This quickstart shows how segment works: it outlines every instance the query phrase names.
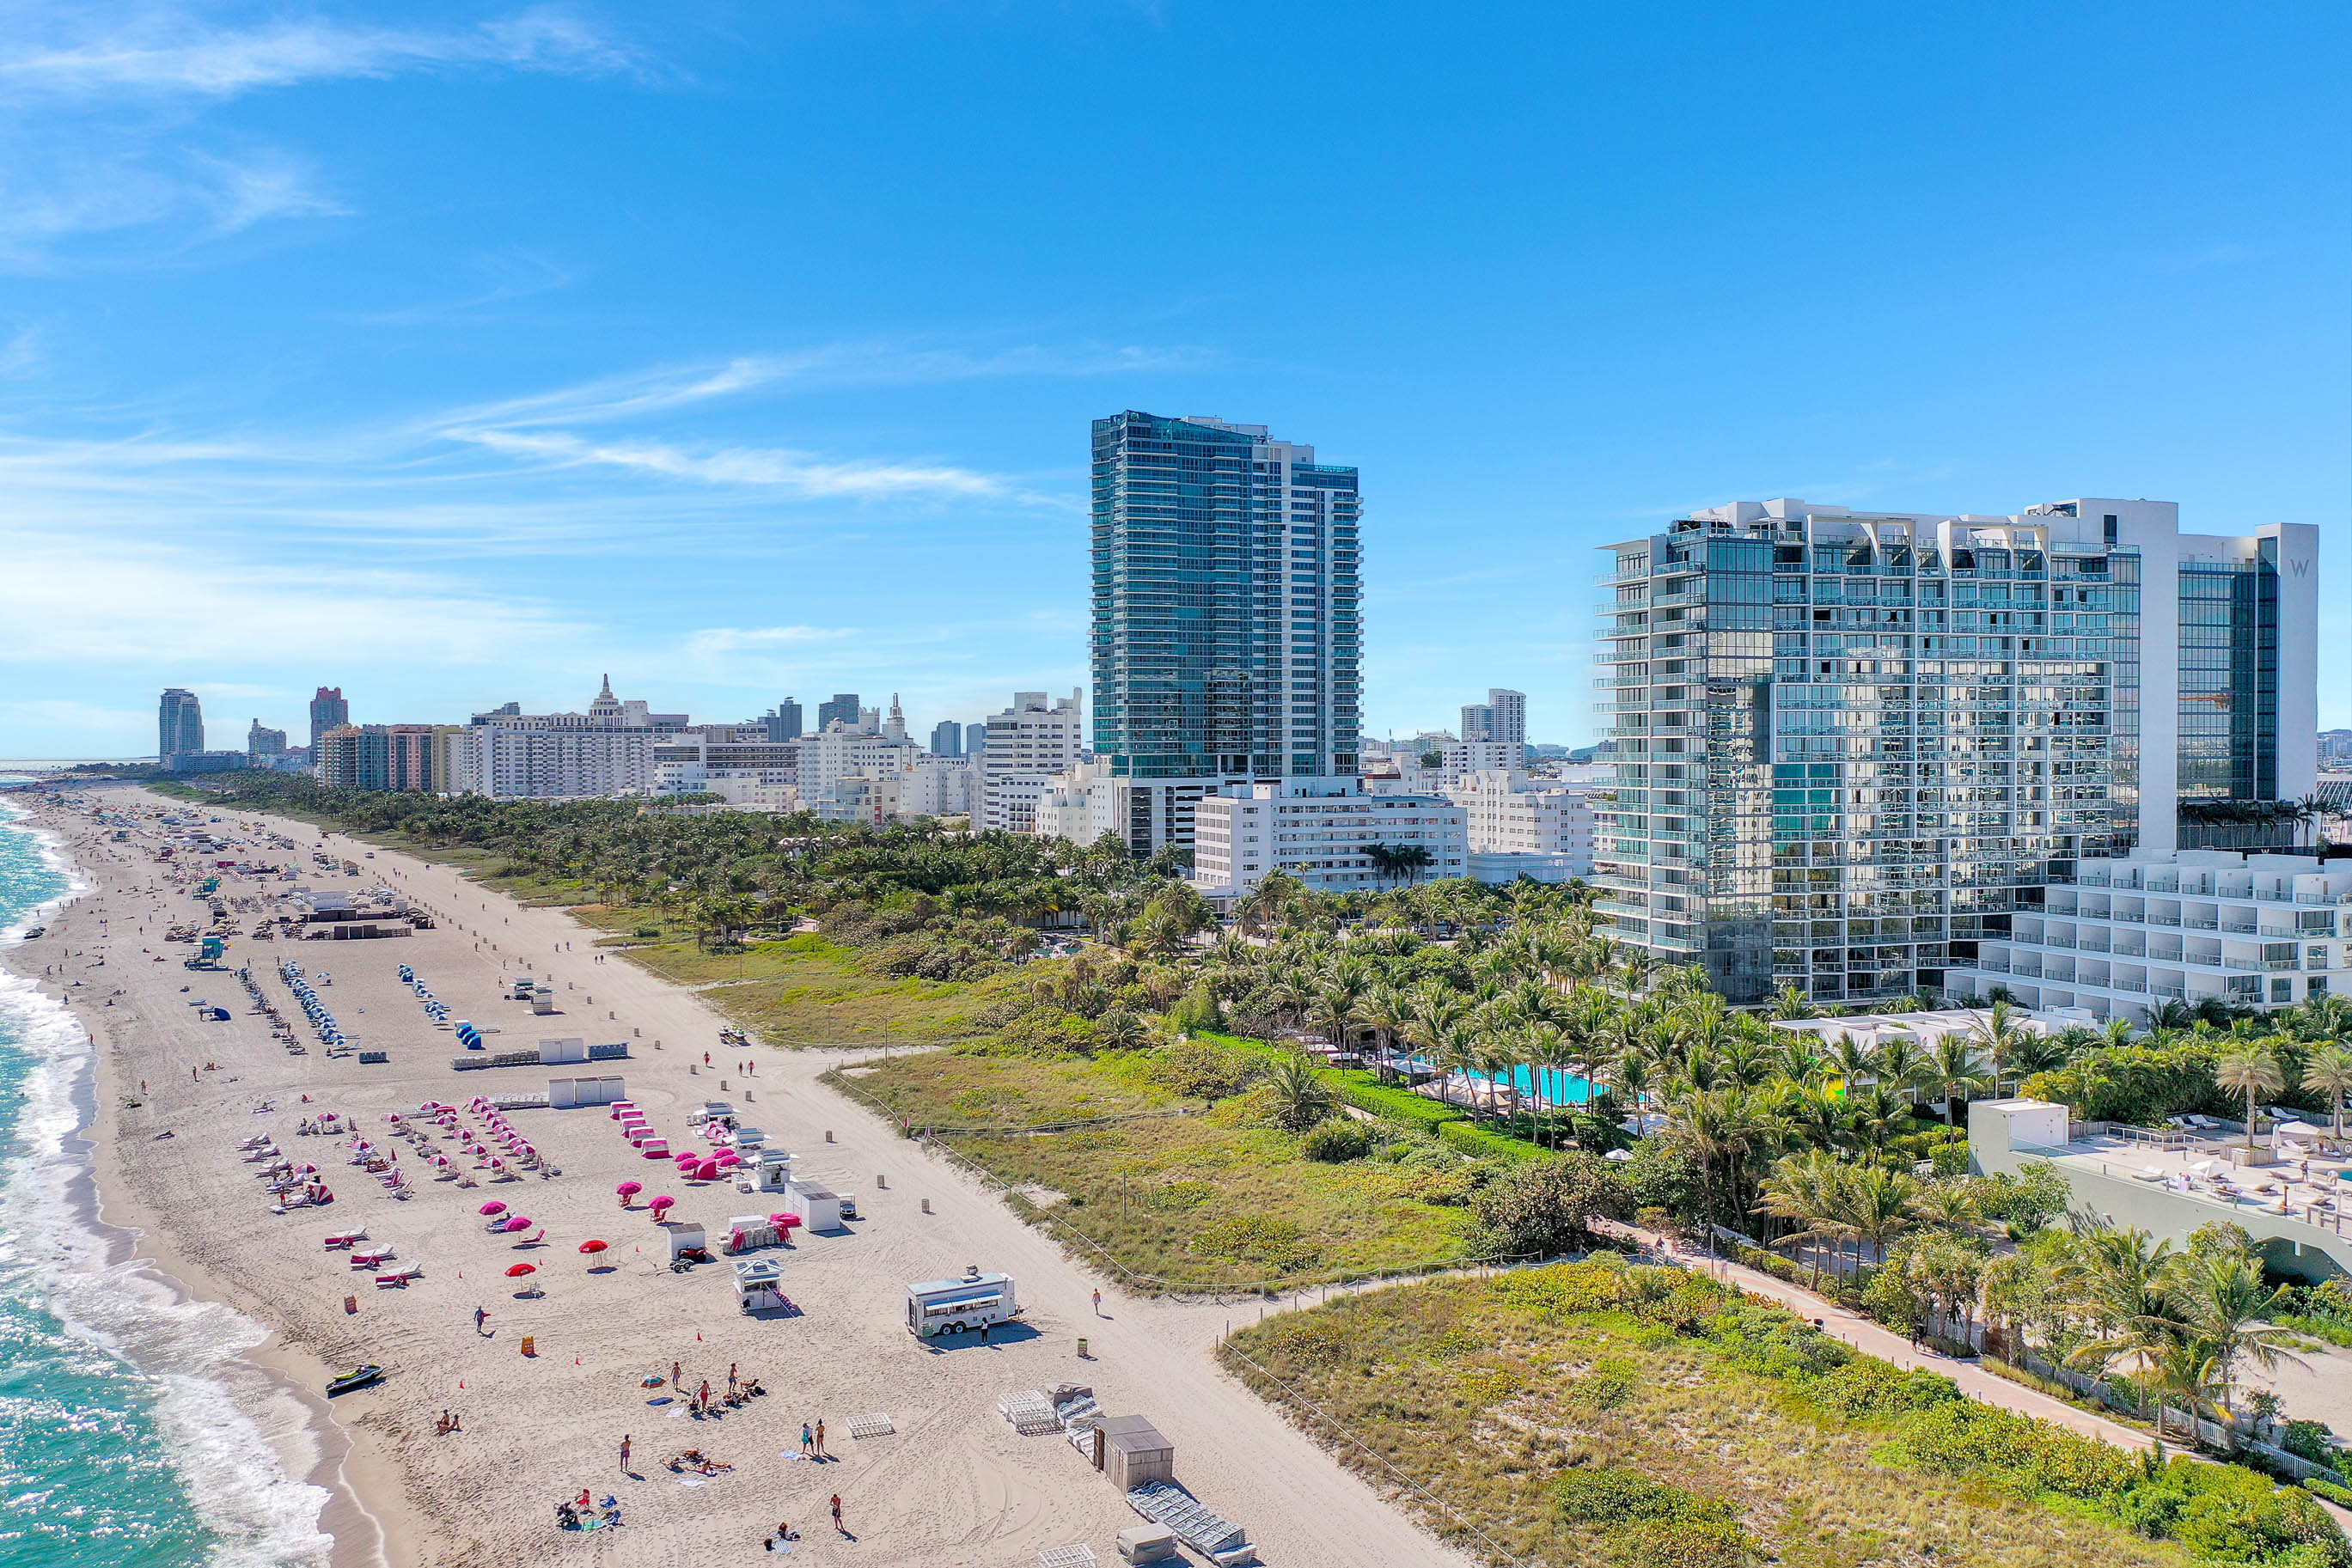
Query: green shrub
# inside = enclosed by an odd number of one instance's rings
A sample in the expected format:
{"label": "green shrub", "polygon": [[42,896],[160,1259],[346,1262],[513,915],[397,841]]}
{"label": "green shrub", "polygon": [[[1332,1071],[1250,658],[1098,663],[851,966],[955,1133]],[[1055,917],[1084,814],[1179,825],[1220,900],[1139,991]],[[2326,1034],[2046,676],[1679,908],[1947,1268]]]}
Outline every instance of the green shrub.
{"label": "green shrub", "polygon": [[1731,1509],[1721,1500],[1703,1499],[1681,1488],[1650,1479],[1635,1470],[1612,1467],[1583,1467],[1568,1469],[1554,1485],[1554,1507],[1561,1521],[1573,1524],[1609,1524],[1640,1521],[1731,1521]]}
{"label": "green shrub", "polygon": [[1905,1371],[1873,1357],[1857,1357],[1816,1380],[1806,1392],[1815,1401],[1849,1416],[1860,1418],[1894,1416],[1927,1409],[1962,1397],[1953,1380],[1924,1370]]}
{"label": "green shrub", "polygon": [[1546,1151],[1526,1141],[1480,1129],[1466,1122],[1456,1121],[1439,1124],[1435,1129],[1438,1138],[1448,1145],[1476,1157],[1495,1158],[1521,1163],[1542,1160],[1547,1157]]}
{"label": "green shrub", "polygon": [[2344,1507],[2352,1507],[2352,1490],[2315,1477],[2305,1479],[2299,1483],[2315,1495]]}
{"label": "green shrub", "polygon": [[1194,1036],[1164,1043],[1150,1051],[1147,1074],[1152,1081],[1181,1095],[1211,1100],[1222,1100],[1243,1091],[1260,1075],[1264,1064],[1261,1057],[1224,1043]]}
{"label": "green shrub", "polygon": [[1609,1560],[1622,1568],[1736,1568],[1753,1560],[1747,1534],[1736,1522],[1710,1520],[1646,1521],[1631,1525],[1613,1543]]}
{"label": "green shrub", "polygon": [[1302,1142],[1302,1152],[1310,1159],[1328,1163],[1342,1163],[1362,1158],[1371,1150],[1372,1137],[1361,1125],[1349,1119],[1335,1117],[1322,1122],[1308,1132]]}
{"label": "green shrub", "polygon": [[1168,1015],[1171,1024],[1181,1030],[1215,1030],[1222,1027],[1223,1020],[1221,1004],[1206,982],[1197,984],[1181,998]]}
{"label": "green shrub", "polygon": [[1632,1210],[1614,1169],[1603,1159],[1579,1152],[1516,1166],[1479,1194],[1475,1203],[1478,1218],[1498,1249],[1513,1254],[1534,1253],[1546,1256],[1589,1249],[1595,1241],[1591,1222],[1598,1218],[1627,1218]]}
{"label": "green shrub", "polygon": [[1937,1405],[1906,1418],[1902,1437],[1906,1450],[1924,1469],[1957,1476],[1979,1476],[2027,1495],[2046,1490],[2100,1503],[2118,1499],[2139,1476],[2137,1458],[2103,1442],[2080,1436],[2041,1420],[1964,1400]]}

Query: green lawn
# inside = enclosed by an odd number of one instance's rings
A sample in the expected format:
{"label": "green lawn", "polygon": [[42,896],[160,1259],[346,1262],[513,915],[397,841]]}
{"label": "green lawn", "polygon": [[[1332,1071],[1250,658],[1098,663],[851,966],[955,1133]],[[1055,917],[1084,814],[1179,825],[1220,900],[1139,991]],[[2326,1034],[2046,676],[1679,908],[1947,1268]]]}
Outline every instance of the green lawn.
{"label": "green lawn", "polygon": [[[1443,1152],[1415,1164],[1364,1159],[1329,1165],[1304,1158],[1297,1136],[1238,1122],[1235,1101],[1202,1114],[1132,1121],[1113,1126],[1026,1135],[943,1134],[943,1141],[1008,1184],[1015,1210],[1066,1239],[1082,1256],[1097,1256],[1068,1233],[1083,1235],[1139,1277],[1138,1287],[1283,1285],[1463,1260],[1475,1251],[1466,1185]],[[929,1052],[899,1057],[846,1074],[847,1084],[917,1127],[1016,1127],[1199,1106],[1150,1082],[1143,1053],[1110,1052],[1093,1060]]]}
{"label": "green lawn", "polygon": [[[1380,1289],[1245,1329],[1231,1343],[1280,1384],[1229,1354],[1226,1364],[1384,1490],[1393,1478],[1333,1433],[1328,1417],[1467,1518],[1506,1551],[1533,1564],[1621,1564],[1627,1568],[1730,1568],[1772,1561],[1790,1568],[2153,1568],[2197,1561],[2177,1544],[2138,1538],[2072,1500],[2048,1504],[1982,1478],[1933,1474],[1904,1458],[1892,1420],[1848,1419],[1784,1379],[1737,1367],[1716,1340],[1604,1305],[1577,1311],[1592,1297],[1545,1288],[1547,1278],[1575,1280],[1570,1269],[1452,1280]],[[1400,1500],[1472,1555],[1495,1560],[1454,1518],[1404,1492]],[[1319,1419],[1297,1406],[1301,1396],[1327,1415]]]}

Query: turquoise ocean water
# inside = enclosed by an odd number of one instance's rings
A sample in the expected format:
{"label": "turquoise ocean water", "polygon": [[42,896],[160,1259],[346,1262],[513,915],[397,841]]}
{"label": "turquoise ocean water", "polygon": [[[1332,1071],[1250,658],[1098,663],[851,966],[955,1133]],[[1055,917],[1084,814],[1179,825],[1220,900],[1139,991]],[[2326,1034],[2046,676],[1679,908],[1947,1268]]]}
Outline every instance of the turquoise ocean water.
{"label": "turquoise ocean water", "polygon": [[[323,1490],[290,1477],[274,1437],[307,1469],[308,1418],[301,1405],[236,1355],[263,1338],[260,1327],[221,1306],[187,1301],[141,1270],[131,1240],[94,1223],[86,1148],[73,1136],[91,1104],[90,1043],[68,1010],[15,975],[0,974],[0,1568],[260,1568],[326,1563],[329,1542],[316,1529]],[[0,800],[0,946],[13,945],[46,906],[75,886],[67,865],[17,823],[22,814]]]}

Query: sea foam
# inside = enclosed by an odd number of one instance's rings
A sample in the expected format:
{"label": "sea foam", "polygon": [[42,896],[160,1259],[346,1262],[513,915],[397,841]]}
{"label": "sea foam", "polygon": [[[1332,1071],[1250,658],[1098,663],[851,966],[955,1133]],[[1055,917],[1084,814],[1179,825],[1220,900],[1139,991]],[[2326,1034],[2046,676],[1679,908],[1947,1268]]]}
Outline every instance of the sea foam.
{"label": "sea foam", "polygon": [[[89,1147],[77,1137],[93,1097],[94,1045],[71,1011],[23,977],[0,969],[0,1048],[16,1059],[19,1111],[0,1142],[0,1314],[41,1319],[7,1324],[11,1338],[42,1340],[82,1374],[119,1384],[94,1402],[85,1393],[75,1410],[0,1407],[0,1425],[28,1418],[79,1429],[75,1462],[121,1475],[160,1462],[170,1469],[152,1501],[178,1517],[152,1522],[160,1536],[194,1520],[202,1528],[201,1560],[214,1568],[266,1568],[327,1563],[333,1542],[318,1528],[328,1490],[306,1480],[320,1458],[310,1414],[299,1396],[241,1355],[267,1337],[262,1326],[223,1304],[191,1300],[150,1272],[132,1234],[98,1225],[91,1211]],[[0,806],[0,860],[18,862],[0,869],[0,945],[14,945],[26,927],[88,885],[55,844]],[[81,1544],[100,1550],[58,1562],[106,1558],[104,1533],[137,1538],[144,1522],[119,1505]],[[28,850],[68,886],[31,906]],[[124,1562],[155,1560],[124,1539]],[[60,1506],[75,1489],[61,1477]]]}

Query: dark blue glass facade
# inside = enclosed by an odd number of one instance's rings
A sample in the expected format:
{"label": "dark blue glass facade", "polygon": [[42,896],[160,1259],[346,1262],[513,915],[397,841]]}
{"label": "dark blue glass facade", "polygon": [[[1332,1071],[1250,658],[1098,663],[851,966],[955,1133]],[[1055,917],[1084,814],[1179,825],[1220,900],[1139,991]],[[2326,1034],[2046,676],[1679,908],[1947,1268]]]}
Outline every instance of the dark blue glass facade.
{"label": "dark blue glass facade", "polygon": [[1358,770],[1361,644],[1358,471],[1313,463],[1311,450],[1267,437],[1263,428],[1128,413],[1093,422],[1091,517],[1094,746],[1114,779],[1239,779],[1352,774]]}

